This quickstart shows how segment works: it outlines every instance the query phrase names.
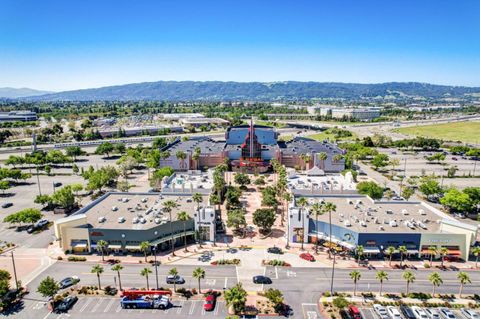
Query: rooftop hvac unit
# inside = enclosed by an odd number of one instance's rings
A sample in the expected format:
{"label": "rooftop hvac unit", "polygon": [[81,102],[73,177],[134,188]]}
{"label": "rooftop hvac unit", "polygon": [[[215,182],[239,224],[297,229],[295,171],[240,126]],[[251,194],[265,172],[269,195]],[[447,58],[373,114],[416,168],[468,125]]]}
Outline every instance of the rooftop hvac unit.
{"label": "rooftop hvac unit", "polygon": [[114,211],[114,212],[118,210],[118,207],[116,206],[112,206],[111,210]]}
{"label": "rooftop hvac unit", "polygon": [[347,203],[349,204],[353,204],[353,201],[351,199],[347,199]]}
{"label": "rooftop hvac unit", "polygon": [[409,215],[408,211],[406,209],[402,209],[401,214],[402,212],[402,215],[406,216],[404,215]]}
{"label": "rooftop hvac unit", "polygon": [[147,209],[145,213],[148,215],[149,214],[153,211],[153,207],[151,207]]}
{"label": "rooftop hvac unit", "polygon": [[385,230],[383,226],[379,226],[379,228],[378,229],[382,231],[384,231]]}
{"label": "rooftop hvac unit", "polygon": [[132,221],[133,224],[137,224],[139,222],[139,218],[138,217],[134,217],[132,220]]}
{"label": "rooftop hvac unit", "polygon": [[143,203],[147,202],[148,199],[146,198],[142,198],[141,201]]}
{"label": "rooftop hvac unit", "polygon": [[361,222],[360,220],[360,225],[364,227],[368,227],[367,226],[366,222],[362,220]]}
{"label": "rooftop hvac unit", "polygon": [[354,206],[354,209],[358,209],[359,207],[358,203],[357,205],[356,203]]}
{"label": "rooftop hvac unit", "polygon": [[356,204],[358,205],[363,204],[362,200],[356,200]]}
{"label": "rooftop hvac unit", "polygon": [[118,223],[122,223],[126,221],[127,220],[123,217],[119,217],[118,219]]}
{"label": "rooftop hvac unit", "polygon": [[344,222],[344,226],[349,227],[351,227],[351,222],[349,220],[345,220]]}
{"label": "rooftop hvac unit", "polygon": [[389,223],[390,226],[393,227],[397,227],[398,225],[396,221],[395,220],[391,220]]}
{"label": "rooftop hvac unit", "polygon": [[139,221],[141,222],[139,223],[145,224],[146,223],[146,219],[142,217],[142,219],[141,217]]}
{"label": "rooftop hvac unit", "polygon": [[155,218],[154,221],[156,224],[160,224],[161,223],[161,219],[159,218]]}
{"label": "rooftop hvac unit", "polygon": [[393,214],[393,211],[391,210],[386,210],[386,214]]}
{"label": "rooftop hvac unit", "polygon": [[129,199],[125,197],[120,200],[124,203],[126,203],[130,200]]}
{"label": "rooftop hvac unit", "polygon": [[342,213],[339,214],[340,217],[344,217],[344,214]]}
{"label": "rooftop hvac unit", "polygon": [[142,213],[137,213],[137,215],[139,218],[143,217]]}
{"label": "rooftop hvac unit", "polygon": [[102,216],[98,218],[98,222],[101,223],[105,222],[106,220],[107,219],[103,216]]}
{"label": "rooftop hvac unit", "polygon": [[419,209],[418,213],[421,215],[427,215],[425,211],[423,209]]}
{"label": "rooftop hvac unit", "polygon": [[418,226],[421,227],[423,229],[427,229],[426,225],[424,223],[420,222],[419,221]]}
{"label": "rooftop hvac unit", "polygon": [[376,224],[380,224],[379,223],[378,217],[375,217],[374,219],[374,223]]}

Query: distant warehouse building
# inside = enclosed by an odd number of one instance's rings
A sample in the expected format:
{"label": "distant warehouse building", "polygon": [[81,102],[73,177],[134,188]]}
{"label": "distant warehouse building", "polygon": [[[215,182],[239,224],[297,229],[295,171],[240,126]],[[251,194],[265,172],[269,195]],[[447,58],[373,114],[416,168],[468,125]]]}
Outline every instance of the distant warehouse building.
{"label": "distant warehouse building", "polygon": [[346,118],[358,120],[363,121],[367,121],[375,119],[380,117],[381,108],[375,108],[372,107],[368,108],[335,108],[330,110],[332,118],[338,118],[336,119]]}
{"label": "distant warehouse building", "polygon": [[197,128],[203,126],[208,126],[212,125],[219,126],[227,126],[231,123],[229,121],[221,118],[183,118],[178,121],[185,127],[193,127]]}
{"label": "distant warehouse building", "polygon": [[36,113],[35,112],[27,111],[12,111],[8,112],[0,112],[0,122],[9,122],[24,121],[22,122],[31,121],[36,121],[38,118]]}
{"label": "distant warehouse building", "polygon": [[99,129],[99,133],[103,138],[114,137],[126,137],[142,135],[156,135],[163,132],[176,133],[183,132],[183,128],[181,126],[167,125],[165,126],[152,126],[130,127],[113,127],[103,128]]}
{"label": "distant warehouse building", "polygon": [[[397,250],[401,246],[407,247],[407,255],[429,258],[430,254],[429,247],[434,246],[439,250],[443,247],[447,249],[447,257],[468,260],[471,248],[476,242],[478,227],[460,222],[422,202],[388,201],[374,201],[368,197],[351,193],[346,195],[343,190],[317,190],[309,194],[308,187],[303,191],[299,191],[297,186],[294,199],[289,207],[288,230],[288,237],[290,241],[295,243],[304,242],[316,243],[317,239],[323,243],[328,243],[331,235],[333,244],[344,250],[353,251],[359,246],[363,246],[364,252],[367,256],[383,256],[387,248],[393,245]],[[329,214],[316,216],[310,213],[313,203],[331,202],[336,206],[336,210],[332,212],[331,227],[332,231],[330,235]],[[296,205],[299,197],[305,197],[308,201],[308,205],[303,208]]]}

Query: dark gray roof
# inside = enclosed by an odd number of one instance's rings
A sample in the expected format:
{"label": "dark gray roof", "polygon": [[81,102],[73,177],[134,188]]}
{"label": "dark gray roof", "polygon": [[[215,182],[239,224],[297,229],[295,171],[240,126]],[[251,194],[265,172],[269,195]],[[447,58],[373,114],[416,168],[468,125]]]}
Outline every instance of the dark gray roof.
{"label": "dark gray roof", "polygon": [[337,145],[324,141],[319,141],[303,137],[296,137],[290,141],[285,143],[279,144],[283,153],[288,154],[295,154],[318,153],[325,152],[328,154],[343,154],[343,150],[340,149]]}
{"label": "dark gray roof", "polygon": [[201,150],[201,154],[219,153],[223,151],[225,145],[225,141],[215,141],[210,138],[206,137],[190,137],[188,141],[183,141],[179,140],[166,148],[166,149],[173,154],[178,151],[190,152],[194,152],[194,151],[198,146]]}

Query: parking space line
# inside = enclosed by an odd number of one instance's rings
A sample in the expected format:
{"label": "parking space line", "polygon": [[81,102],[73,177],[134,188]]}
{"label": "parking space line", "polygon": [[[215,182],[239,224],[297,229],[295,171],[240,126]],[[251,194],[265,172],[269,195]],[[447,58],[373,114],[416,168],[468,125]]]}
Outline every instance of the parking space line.
{"label": "parking space line", "polygon": [[83,312],[88,306],[91,302],[92,302],[93,298],[87,298],[87,301],[86,302],[80,310],[80,312]]}
{"label": "parking space line", "polygon": [[116,300],[117,299],[112,299],[107,305],[105,309],[104,308],[104,312],[108,312],[109,311],[111,307],[114,303]]}
{"label": "parking space line", "polygon": [[196,301],[192,301],[192,304],[189,311],[189,315],[192,315],[194,311],[196,303]]}
{"label": "parking space line", "polygon": [[177,310],[177,314],[180,314],[183,309],[185,302],[184,300],[181,300],[179,307]]}
{"label": "parking space line", "polygon": [[214,316],[217,316],[220,306],[221,302],[217,302],[217,304],[214,311]]}
{"label": "parking space line", "polygon": [[91,310],[92,313],[97,311],[97,310],[101,304],[102,304],[104,299],[103,298],[99,298],[98,302],[97,303]]}
{"label": "parking space line", "polygon": [[121,304],[119,304],[116,309],[116,311],[117,313],[121,311],[122,308]]}
{"label": "parking space line", "polygon": [[229,277],[225,277],[224,287],[227,288],[228,278]]}

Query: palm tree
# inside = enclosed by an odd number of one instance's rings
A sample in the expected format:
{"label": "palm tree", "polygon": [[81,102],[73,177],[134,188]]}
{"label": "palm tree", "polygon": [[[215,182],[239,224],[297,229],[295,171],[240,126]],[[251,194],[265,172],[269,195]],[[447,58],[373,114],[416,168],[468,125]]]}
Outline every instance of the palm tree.
{"label": "palm tree", "polygon": [[378,271],[376,274],[376,280],[377,278],[380,282],[380,286],[379,295],[382,296],[382,294],[383,284],[384,280],[388,280],[388,273],[384,271]]}
{"label": "palm tree", "polygon": [[198,293],[201,294],[201,288],[200,284],[202,278],[203,280],[205,277],[205,270],[200,267],[198,267],[194,269],[192,276],[198,280]]}
{"label": "palm tree", "polygon": [[313,213],[315,217],[316,221],[315,227],[316,229],[316,238],[315,253],[318,254],[319,238],[318,219],[319,216],[324,214],[325,213],[321,204],[317,202],[318,203],[314,203],[311,208],[311,213]]}
{"label": "palm tree", "polygon": [[97,243],[97,247],[100,251],[102,255],[102,261],[104,261],[104,256],[105,250],[108,246],[108,242],[104,240],[99,240]]}
{"label": "palm tree", "polygon": [[469,274],[465,272],[459,272],[457,276],[457,277],[460,282],[459,296],[461,299],[463,290],[464,285],[465,285],[472,282],[471,281]]}
{"label": "palm tree", "polygon": [[175,256],[174,246],[175,248],[174,241],[173,227],[172,220],[172,210],[178,207],[178,205],[175,201],[171,200],[168,200],[163,203],[163,210],[169,214],[169,221],[171,236],[171,246],[172,256]]}
{"label": "palm tree", "polygon": [[477,246],[472,249],[473,256],[474,255],[476,257],[475,264],[475,268],[478,268],[478,262],[480,254],[480,246]]}
{"label": "palm tree", "polygon": [[152,272],[150,268],[145,267],[145,268],[142,269],[140,273],[141,275],[142,276],[146,278],[147,288],[148,291],[149,289],[149,277],[148,277]]}
{"label": "palm tree", "polygon": [[448,248],[444,247],[441,247],[440,249],[441,261],[441,265],[442,269],[444,267],[444,263],[445,257],[448,253]]}
{"label": "palm tree", "polygon": [[385,252],[386,255],[389,256],[389,267],[391,267],[392,260],[393,254],[394,254],[396,249],[395,248],[394,246],[391,246],[387,247],[387,248]]}
{"label": "palm tree", "polygon": [[[172,270],[171,268],[168,274],[175,277],[178,276],[178,270],[176,268],[172,268]],[[173,281],[174,285],[174,292],[176,292],[176,280]]]}
{"label": "palm tree", "polygon": [[436,287],[440,286],[443,282],[443,281],[438,272],[434,272],[430,274],[428,278],[430,282],[431,282],[433,286],[433,290],[432,295],[434,298],[435,294]]}
{"label": "palm tree", "polygon": [[184,234],[184,251],[187,252],[187,245],[186,228],[186,222],[191,219],[187,212],[183,211],[177,215],[177,220],[181,221],[183,222]]}
{"label": "palm tree", "polygon": [[400,267],[402,267],[403,259],[404,255],[407,253],[407,249],[406,246],[399,246],[398,249],[400,253]]}
{"label": "palm tree", "polygon": [[97,275],[98,283],[98,289],[101,290],[100,273],[101,275],[104,271],[104,268],[101,266],[97,264],[98,265],[93,266],[91,270],[91,273],[93,273]]}
{"label": "palm tree", "polygon": [[325,170],[325,161],[327,160],[328,156],[329,155],[325,152],[321,152],[318,156],[319,160],[321,161],[322,165],[321,165],[323,170]]}
{"label": "palm tree", "polygon": [[243,310],[245,306],[246,299],[248,294],[242,286],[242,282],[238,283],[233,287],[225,291],[224,296],[226,304],[229,306],[229,311],[233,309],[233,312],[239,312]]}
{"label": "palm tree", "polygon": [[116,271],[118,276],[119,286],[120,290],[122,290],[122,286],[121,282],[120,271],[123,270],[123,266],[121,264],[118,264],[114,265],[111,269],[112,271]]}
{"label": "palm tree", "polygon": [[283,211],[282,209],[282,214],[281,219],[282,217],[282,224],[285,219],[285,214],[288,210],[288,204],[292,199],[292,194],[287,191],[286,191],[282,194],[282,198],[285,204]]}
{"label": "palm tree", "polygon": [[304,248],[304,240],[306,235],[305,232],[305,218],[303,214],[304,207],[308,205],[308,201],[306,198],[302,197],[297,200],[297,204],[300,208],[300,211],[302,219],[302,224],[303,222],[302,228],[303,236],[302,234],[301,245],[301,249],[303,252]]}
{"label": "palm tree", "polygon": [[430,256],[430,267],[432,267],[433,258],[438,254],[438,251],[437,246],[432,246],[434,245],[430,246],[429,245],[428,249]]}
{"label": "palm tree", "polygon": [[147,255],[150,250],[151,245],[150,244],[148,241],[144,241],[140,243],[139,247],[142,252],[143,250],[145,261],[146,263],[147,261]]}
{"label": "palm tree", "polygon": [[330,241],[329,248],[329,258],[331,258],[332,244],[332,220],[331,216],[332,212],[336,211],[336,205],[330,202],[326,202],[323,206],[324,208],[324,212],[327,212],[329,216],[329,243]]}
{"label": "palm tree", "polygon": [[354,291],[353,295],[356,296],[357,284],[357,283],[361,278],[361,273],[359,271],[355,270],[353,271],[351,271],[350,274],[349,273],[351,279],[353,280],[354,284]]}
{"label": "palm tree", "polygon": [[[200,205],[203,201],[203,196],[199,193],[198,192],[193,194],[192,199],[197,205],[197,211],[198,221],[198,225],[200,225]],[[201,235],[199,231],[199,236],[198,241],[199,247],[202,248],[202,246]],[[200,228],[197,229],[200,230]]]}
{"label": "palm tree", "polygon": [[364,251],[364,249],[363,245],[358,245],[356,248],[357,262],[358,264],[360,260],[363,255]]}
{"label": "palm tree", "polygon": [[179,161],[180,159],[180,167],[184,169],[186,168],[185,165],[186,167],[185,163],[185,160],[187,156],[188,155],[184,152],[180,150],[176,152],[176,157]]}
{"label": "palm tree", "polygon": [[409,292],[409,288],[410,284],[414,282],[416,278],[413,272],[412,272],[408,270],[402,274],[403,279],[407,280],[406,281],[406,296],[408,297]]}

